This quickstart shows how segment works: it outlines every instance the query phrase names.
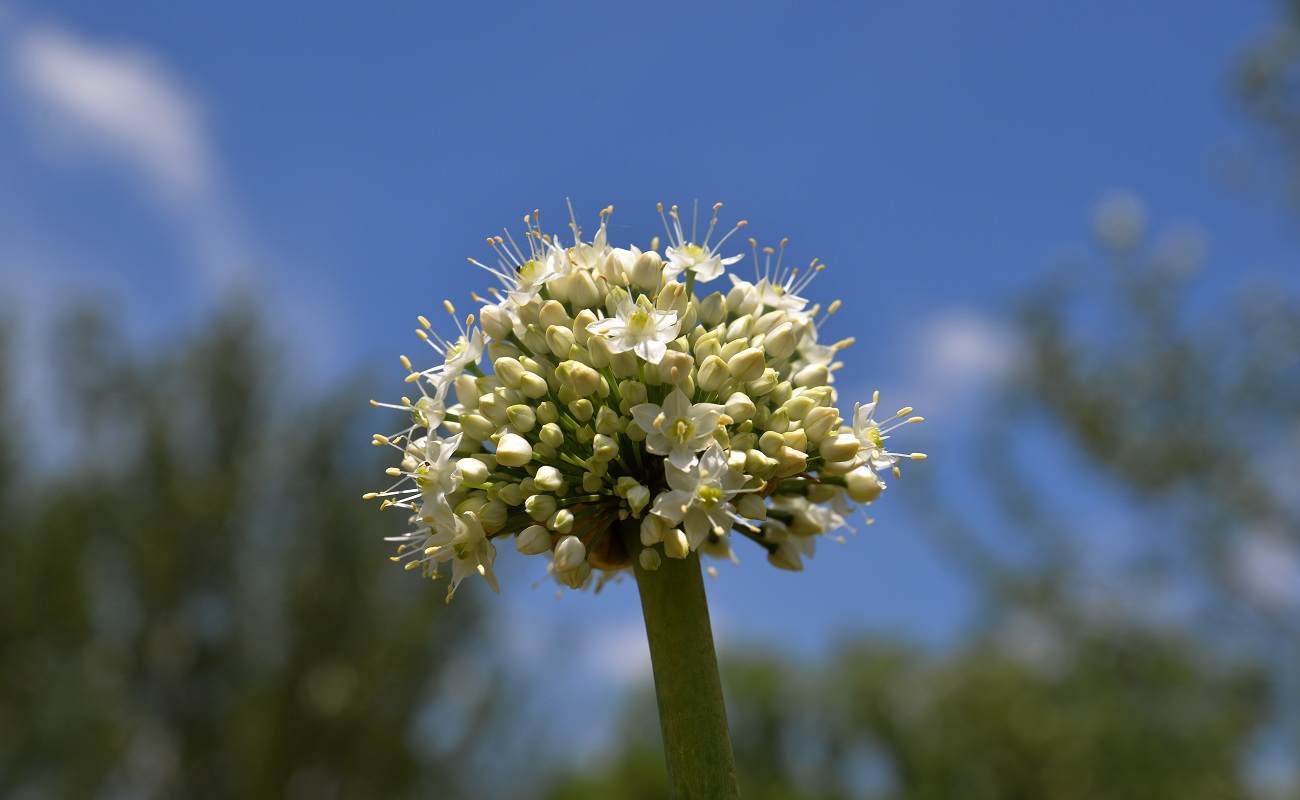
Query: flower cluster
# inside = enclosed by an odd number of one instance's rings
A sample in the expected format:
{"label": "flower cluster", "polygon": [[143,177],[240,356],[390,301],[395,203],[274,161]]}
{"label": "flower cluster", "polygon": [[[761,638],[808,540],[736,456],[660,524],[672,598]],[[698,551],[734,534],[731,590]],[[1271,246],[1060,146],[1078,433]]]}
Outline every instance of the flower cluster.
{"label": "flower cluster", "polygon": [[798,571],[818,536],[846,526],[855,505],[876,501],[901,459],[925,456],[892,452],[886,445],[890,430],[921,419],[905,407],[887,420],[876,420],[878,397],[855,408],[850,422],[842,418],[832,384],[836,352],[853,342],[818,343],[818,326],[841,305],[812,306],[800,295],[823,266],[815,260],[806,270],[783,268],[781,251],[754,246],[754,281],[733,275],[714,285],[741,256],[722,257],[720,250],[745,221],[713,243],[719,203],[702,238],[686,237],[676,206],[663,215],[669,243],[663,252],[607,245],[607,207],[592,241],[584,241],[575,221],[571,247],[541,230],[536,214],[526,216],[522,247],[510,234],[489,239],[498,261],[482,267],[498,280],[478,314],[465,319],[455,340],[441,339],[424,316],[417,334],[435,350],[441,363],[419,372],[401,358],[421,396],[390,405],[410,417],[409,428],[373,441],[400,451],[401,465],[388,469],[396,484],[366,497],[410,511],[410,531],[391,539],[400,543],[395,560],[435,578],[444,562],[452,563],[448,600],[465,575],[480,574],[497,590],[493,568],[497,539],[512,535],[522,554],[551,554],[550,570],[560,582],[577,589],[589,583],[594,570],[617,571],[631,566],[628,546],[618,532],[636,524],[641,543],[639,562],[647,571],[694,551],[736,560],[729,544],[733,530],[760,545],[773,565]]}

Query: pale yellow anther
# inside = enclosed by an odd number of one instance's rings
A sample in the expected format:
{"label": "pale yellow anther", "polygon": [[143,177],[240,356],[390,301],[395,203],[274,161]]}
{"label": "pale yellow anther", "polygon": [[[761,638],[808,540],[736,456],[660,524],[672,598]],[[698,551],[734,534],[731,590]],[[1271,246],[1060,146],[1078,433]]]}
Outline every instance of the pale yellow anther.
{"label": "pale yellow anther", "polygon": [[423,315],[419,315],[417,318],[421,326],[426,329],[430,329],[431,325],[430,321],[425,317]]}
{"label": "pale yellow anther", "polygon": [[723,206],[724,205],[720,202],[714,204],[713,209],[715,211],[720,210]]}
{"label": "pale yellow anther", "polygon": [[742,220],[738,222],[737,222],[735,227],[738,228],[744,227],[748,225],[748,224],[747,220]]}
{"label": "pale yellow anther", "polygon": [[832,347],[836,350],[845,349],[856,343],[856,337],[848,337],[836,343]]}
{"label": "pale yellow anther", "polygon": [[910,458],[917,461],[924,460],[928,457],[925,453],[911,453]]}
{"label": "pale yellow anther", "polygon": [[707,572],[711,578],[718,578],[718,572],[715,566],[710,566],[707,568]]}
{"label": "pale yellow anther", "polygon": [[908,406],[901,409],[896,413],[896,417],[904,417],[911,413],[914,410],[913,407]]}
{"label": "pale yellow anther", "polygon": [[448,300],[444,300],[443,304],[444,308],[448,314],[454,317],[456,314],[455,309],[452,303]]}
{"label": "pale yellow anther", "polygon": [[381,406],[379,402],[373,399],[369,401],[372,406],[377,406],[375,407]]}
{"label": "pale yellow anther", "polygon": [[901,470],[895,466],[892,471],[893,476],[897,479],[901,479]]}
{"label": "pale yellow anther", "polygon": [[834,314],[838,311],[841,306],[841,300],[837,299],[832,301],[830,305],[827,310],[828,315]]}
{"label": "pale yellow anther", "polygon": [[386,474],[396,477],[402,474],[401,470],[395,467],[390,467],[385,470]]}
{"label": "pale yellow anther", "polygon": [[420,567],[421,562],[415,561],[409,561],[404,567],[405,570],[409,571]]}
{"label": "pale yellow anther", "polygon": [[416,329],[415,331],[416,335],[424,341],[428,341],[429,337],[428,336],[423,329]]}
{"label": "pale yellow anther", "polygon": [[411,372],[404,380],[404,382],[409,383],[413,383],[419,380],[421,374],[417,372]]}
{"label": "pale yellow anther", "polygon": [[475,320],[475,315],[469,314],[466,318],[466,324],[465,322],[467,328],[472,325]]}
{"label": "pale yellow anther", "polygon": [[390,439],[388,437],[381,434],[374,434],[372,442],[376,445],[386,445],[390,443]]}
{"label": "pale yellow anther", "polygon": [[403,396],[401,399],[402,406],[411,406],[411,400],[407,397]]}
{"label": "pale yellow anther", "polygon": [[370,500],[376,498],[379,494],[375,492],[369,492],[363,495],[363,500]]}
{"label": "pale yellow anther", "polygon": [[402,354],[399,358],[401,365],[408,370],[412,370],[412,366],[409,358]]}

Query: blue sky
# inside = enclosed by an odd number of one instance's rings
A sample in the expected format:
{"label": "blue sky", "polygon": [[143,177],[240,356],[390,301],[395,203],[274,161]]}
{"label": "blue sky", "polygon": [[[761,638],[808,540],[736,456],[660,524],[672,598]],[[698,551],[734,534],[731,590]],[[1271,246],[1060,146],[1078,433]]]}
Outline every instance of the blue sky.
{"label": "blue sky", "polygon": [[[915,440],[936,457],[893,488],[874,512],[878,524],[842,548],[828,542],[801,576],[775,572],[752,551],[709,586],[721,635],[817,652],[843,632],[876,629],[941,641],[968,620],[971,600],[954,574],[910,528],[901,497],[910,479],[960,484],[973,463],[960,457],[963,431],[978,423],[979,389],[1007,368],[1016,351],[1004,317],[1016,297],[1062,249],[1087,240],[1089,216],[1100,199],[1123,187],[1144,198],[1154,228],[1199,223],[1210,243],[1206,285],[1223,288],[1250,271],[1277,275],[1296,258],[1295,242],[1266,203],[1224,190],[1212,167],[1253,141],[1230,97],[1229,69],[1238,53],[1273,17],[1267,1],[1060,4],[1035,2],[801,2],[474,4],[188,4],[68,2],[0,6],[0,292],[39,319],[69,294],[102,297],[144,343],[189,324],[231,285],[253,286],[300,357],[308,381],[379,362],[400,394],[398,352],[416,352],[412,322],[450,298],[468,311],[468,293],[488,283],[464,259],[485,256],[484,239],[538,207],[553,230],[567,222],[566,197],[590,230],[600,207],[613,204],[612,241],[643,244],[661,231],[654,203],[724,202],[727,221],[743,218],[763,244],[789,236],[792,257],[831,265],[808,294],[846,303],[826,338],[859,337],[839,382],[847,402],[882,387],[886,405],[915,404],[930,420]],[[506,565],[503,637],[572,664],[575,685],[590,685],[591,669],[616,682],[641,673],[637,611],[630,586],[553,603],[548,590],[529,591],[537,564]]]}

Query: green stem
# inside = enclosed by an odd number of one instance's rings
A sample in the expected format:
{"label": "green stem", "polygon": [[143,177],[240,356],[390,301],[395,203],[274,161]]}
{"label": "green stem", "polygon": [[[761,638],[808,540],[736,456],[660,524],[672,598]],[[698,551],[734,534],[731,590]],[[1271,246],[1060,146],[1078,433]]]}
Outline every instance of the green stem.
{"label": "green stem", "polygon": [[693,551],[686,559],[664,558],[658,570],[646,571],[640,566],[641,545],[638,520],[630,519],[620,523],[620,532],[628,547],[639,590],[651,656],[671,796],[676,800],[739,799],[733,756],[699,558]]}

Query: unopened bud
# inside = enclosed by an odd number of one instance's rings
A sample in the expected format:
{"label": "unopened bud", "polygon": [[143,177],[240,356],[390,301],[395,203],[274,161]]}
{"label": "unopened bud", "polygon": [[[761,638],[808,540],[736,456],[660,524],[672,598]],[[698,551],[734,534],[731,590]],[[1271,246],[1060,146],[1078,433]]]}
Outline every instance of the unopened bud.
{"label": "unopened bud", "polygon": [[531,431],[536,423],[536,415],[535,411],[531,406],[523,404],[516,404],[507,408],[507,417],[509,422],[515,429],[521,433],[525,433]]}
{"label": "unopened bud", "polygon": [[575,520],[574,514],[566,508],[557,510],[547,522],[547,527],[560,533],[568,533],[572,530]]}
{"label": "unopened bud", "polygon": [[554,492],[560,489],[565,483],[562,473],[556,468],[546,464],[545,466],[539,467],[534,478],[534,483],[538,490],[545,492]]}
{"label": "unopened bud", "polygon": [[535,494],[528,497],[524,502],[525,509],[530,517],[537,522],[545,522],[556,510],[556,501],[553,495],[547,494]]}
{"label": "unopened bud", "polygon": [[562,536],[554,547],[554,566],[557,572],[563,572],[575,569],[586,560],[586,547],[577,536]]}
{"label": "unopened bud", "polygon": [[482,461],[476,458],[462,458],[457,461],[457,469],[461,475],[463,485],[471,487],[481,486],[488,479],[489,473],[487,465]]}
{"label": "unopened bud", "polygon": [[860,467],[848,473],[845,477],[846,490],[850,499],[859,503],[871,503],[879,497],[884,487],[878,477],[869,469],[865,467]]}
{"label": "unopened bud", "polygon": [[518,434],[508,433],[501,437],[497,444],[496,456],[499,463],[504,466],[513,467],[525,466],[532,460],[532,449],[530,444]]}
{"label": "unopened bud", "polygon": [[684,532],[676,528],[674,528],[665,534],[663,542],[665,555],[671,558],[675,558],[679,559],[684,558],[689,554],[689,542]]}
{"label": "unopened bud", "polygon": [[543,553],[551,549],[552,541],[551,532],[541,525],[532,525],[523,529],[516,537],[516,547],[519,552],[528,555],[534,555]]}
{"label": "unopened bud", "polygon": [[739,381],[747,383],[759,379],[763,374],[765,367],[765,363],[763,351],[757,348],[747,348],[738,353],[729,360],[726,365],[730,373]]}
{"label": "unopened bud", "polygon": [[710,355],[703,362],[698,371],[698,380],[699,388],[707,392],[717,391],[731,377],[725,362],[717,356]]}

